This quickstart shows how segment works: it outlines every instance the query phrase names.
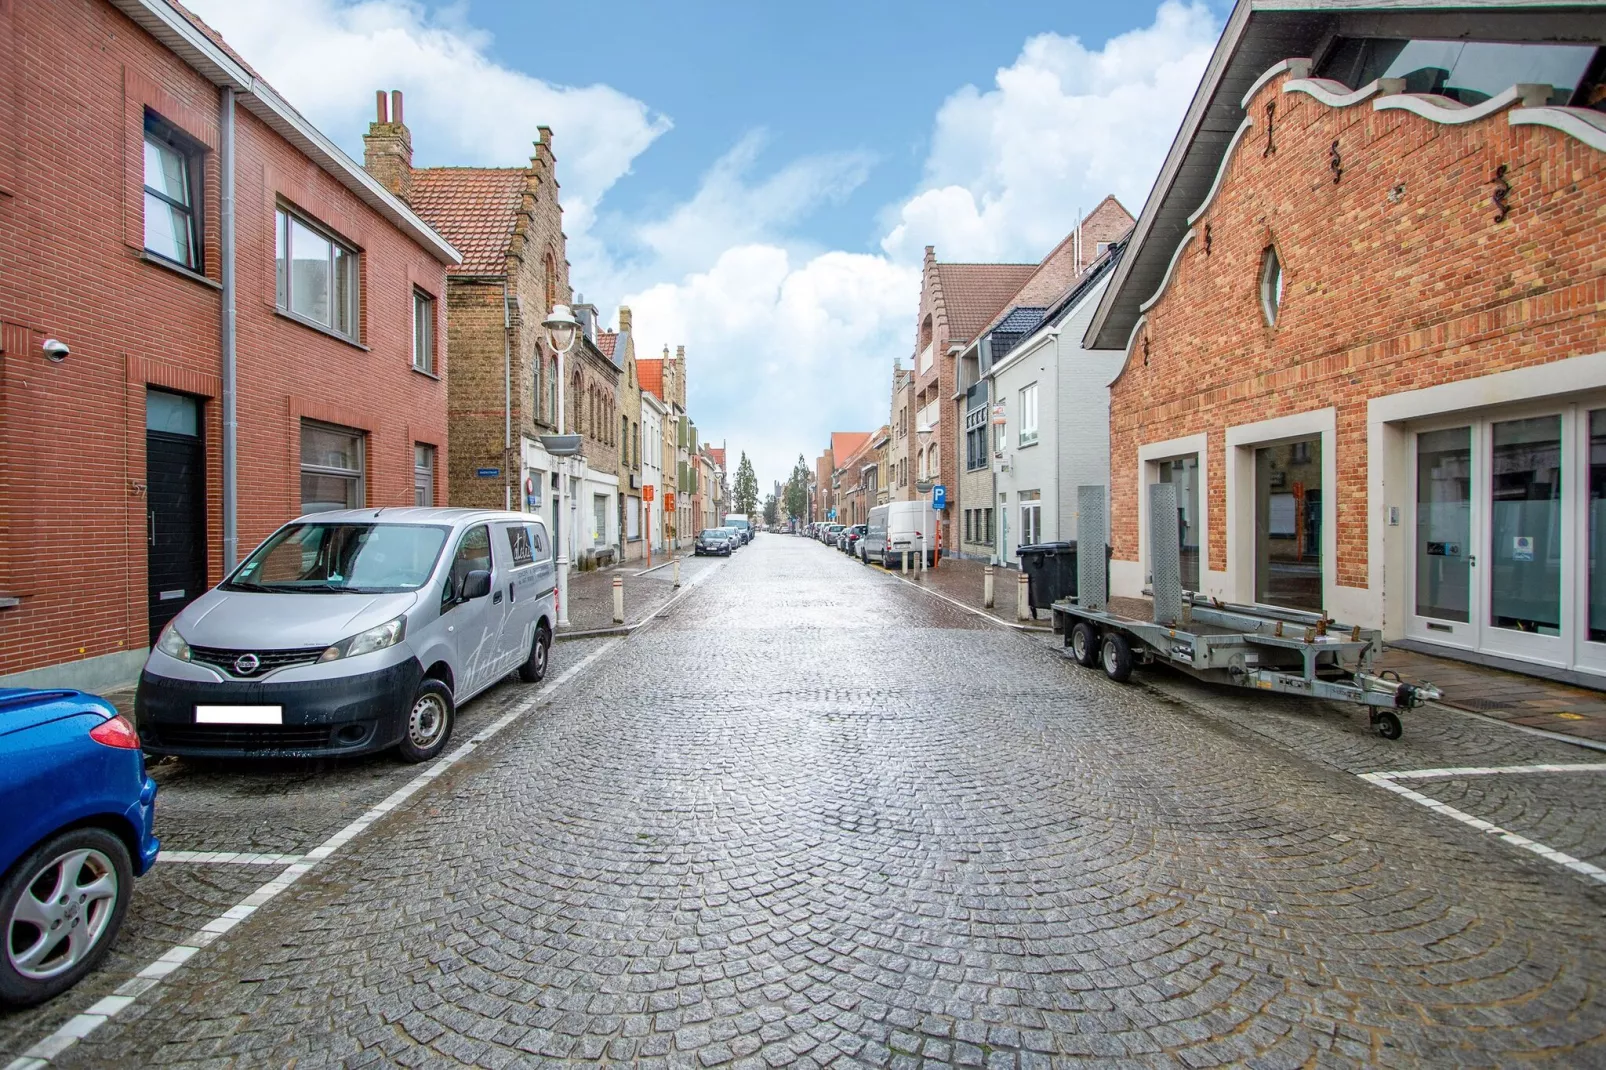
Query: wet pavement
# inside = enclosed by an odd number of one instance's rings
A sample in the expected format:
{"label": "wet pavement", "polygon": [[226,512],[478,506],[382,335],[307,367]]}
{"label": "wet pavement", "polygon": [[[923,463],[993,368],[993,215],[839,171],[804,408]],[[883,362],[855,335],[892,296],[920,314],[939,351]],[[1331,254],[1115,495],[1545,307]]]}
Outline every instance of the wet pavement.
{"label": "wet pavement", "polygon": [[[465,708],[456,739],[485,739],[296,875],[292,883],[147,989],[121,1002],[102,999],[291,864],[230,861],[162,862],[141,884],[127,930],[100,973],[44,1009],[0,1016],[0,1054],[52,1055],[57,1065],[523,1066],[553,1060],[673,1066],[1465,1065],[1606,1063],[1606,877],[1589,873],[1606,856],[1606,765],[1599,754],[1444,709],[1413,711],[1401,741],[1380,740],[1359,711],[1207,686],[1146,669],[1125,686],[1062,658],[1056,636],[1018,632],[804,539],[773,535],[712,566],[657,618],[628,637],[560,643],[546,687],[505,684]],[[184,766],[164,771],[158,821],[168,851],[314,854],[420,773],[380,758],[333,767]]]}

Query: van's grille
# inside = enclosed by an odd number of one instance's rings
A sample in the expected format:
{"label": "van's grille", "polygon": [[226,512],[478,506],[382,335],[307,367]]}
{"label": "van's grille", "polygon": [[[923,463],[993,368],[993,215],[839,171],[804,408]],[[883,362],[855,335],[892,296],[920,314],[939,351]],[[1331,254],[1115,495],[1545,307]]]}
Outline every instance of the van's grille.
{"label": "van's grille", "polygon": [[[258,651],[191,646],[191,661],[219,668],[229,675],[238,678],[255,678],[282,668],[315,663],[328,647]],[[254,656],[258,663],[251,671],[243,671],[236,666],[239,659],[248,654]]]}
{"label": "van's grille", "polygon": [[327,725],[289,726],[187,725],[142,726],[142,731],[155,746],[252,750],[318,749],[330,746],[331,728]]}

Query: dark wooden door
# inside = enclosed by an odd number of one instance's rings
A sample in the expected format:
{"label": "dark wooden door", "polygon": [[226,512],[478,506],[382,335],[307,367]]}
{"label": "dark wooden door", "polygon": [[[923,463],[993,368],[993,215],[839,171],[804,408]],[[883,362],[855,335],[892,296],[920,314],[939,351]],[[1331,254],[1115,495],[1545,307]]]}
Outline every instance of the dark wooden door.
{"label": "dark wooden door", "polygon": [[[147,526],[150,642],[154,643],[160,632],[187,604],[206,590],[205,457],[198,416],[195,420],[165,421],[164,426],[194,427],[194,434],[153,429],[148,421],[146,449],[147,463]],[[185,397],[182,401],[199,408],[199,403]],[[170,410],[174,407],[170,401],[163,407]]]}

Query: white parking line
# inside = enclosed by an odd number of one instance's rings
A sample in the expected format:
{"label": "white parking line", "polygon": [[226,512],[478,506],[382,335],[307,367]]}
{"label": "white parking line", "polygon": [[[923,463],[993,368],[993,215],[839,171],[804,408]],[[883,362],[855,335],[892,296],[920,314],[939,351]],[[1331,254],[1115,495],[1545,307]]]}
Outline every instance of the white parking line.
{"label": "white parking line", "polygon": [[1508,844],[1528,851],[1601,884],[1606,884],[1606,870],[1600,867],[1474,816],[1409,788],[1396,781],[1408,779],[1436,779],[1490,775],[1606,771],[1606,763],[1577,763],[1498,767],[1476,767],[1429,769],[1356,774],[1362,779],[1470,827],[1497,837]]}
{"label": "white parking line", "polygon": [[158,856],[158,862],[174,863],[288,866],[303,861],[306,856],[299,854],[164,850]]}
{"label": "white parking line", "polygon": [[1510,774],[1537,773],[1606,772],[1606,763],[1553,763],[1516,766],[1490,767],[1454,767],[1384,772],[1366,774],[1367,778],[1396,780],[1403,779],[1435,779]]}
{"label": "white parking line", "polygon": [[297,856],[279,875],[193,933],[184,943],[174,945],[108,996],[74,1017],[8,1064],[5,1070],[39,1070],[158,985],[204,947],[214,941],[292,885],[313,868],[520,717],[544,705],[556,690],[623,640],[617,639],[605,642],[586,657],[545,684],[537,693],[480,731],[443,758],[439,758],[417,776],[305,856]]}

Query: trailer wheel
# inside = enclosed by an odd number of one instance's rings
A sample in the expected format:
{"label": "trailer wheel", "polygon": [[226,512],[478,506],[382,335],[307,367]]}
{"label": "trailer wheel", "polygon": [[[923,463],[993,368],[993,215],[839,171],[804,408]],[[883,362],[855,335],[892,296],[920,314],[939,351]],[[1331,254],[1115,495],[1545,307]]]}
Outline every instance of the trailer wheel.
{"label": "trailer wheel", "polygon": [[1081,665],[1089,668],[1098,666],[1100,647],[1098,633],[1094,626],[1086,621],[1079,621],[1073,626],[1070,638],[1073,657]]}
{"label": "trailer wheel", "polygon": [[1115,682],[1124,683],[1130,678],[1133,667],[1133,657],[1130,645],[1125,637],[1113,630],[1104,636],[1101,650],[1103,667],[1108,677]]}
{"label": "trailer wheel", "polygon": [[1377,714],[1375,720],[1375,726],[1378,733],[1382,738],[1389,740],[1396,740],[1402,737],[1403,731],[1402,723],[1398,715],[1391,711],[1382,711]]}

